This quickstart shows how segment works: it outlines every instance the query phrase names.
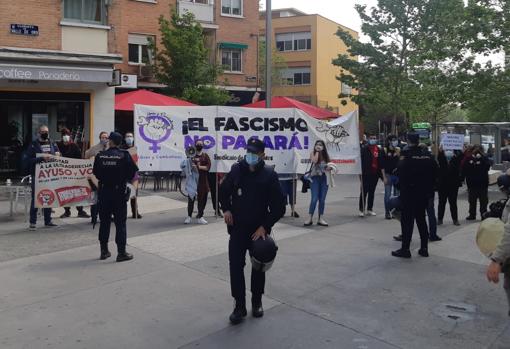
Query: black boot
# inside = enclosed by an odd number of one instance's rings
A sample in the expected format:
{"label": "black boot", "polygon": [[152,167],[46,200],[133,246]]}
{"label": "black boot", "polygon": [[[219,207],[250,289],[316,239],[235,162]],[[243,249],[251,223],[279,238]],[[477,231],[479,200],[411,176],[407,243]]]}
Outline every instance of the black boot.
{"label": "black boot", "polygon": [[429,257],[428,249],[424,248],[421,248],[418,252],[419,255],[423,257]]}
{"label": "black boot", "polygon": [[101,243],[101,249],[100,260],[104,260],[112,256],[108,249],[108,245],[107,243],[105,244]]}
{"label": "black boot", "polygon": [[391,252],[392,256],[402,258],[411,258],[411,254],[409,250],[405,250],[401,249]]}
{"label": "black boot", "polygon": [[245,303],[243,302],[237,301],[236,300],[234,309],[232,313],[229,318],[230,322],[234,325],[236,325],[242,322],[245,316],[246,317],[247,316],[247,312]]}
{"label": "black boot", "polygon": [[124,251],[125,252],[119,252],[116,259],[117,262],[122,262],[131,260],[135,257],[133,255],[129,253]]}
{"label": "black boot", "polygon": [[261,296],[257,296],[259,297],[252,297],[252,316],[256,318],[258,318],[263,317],[264,313],[264,309],[263,311]]}

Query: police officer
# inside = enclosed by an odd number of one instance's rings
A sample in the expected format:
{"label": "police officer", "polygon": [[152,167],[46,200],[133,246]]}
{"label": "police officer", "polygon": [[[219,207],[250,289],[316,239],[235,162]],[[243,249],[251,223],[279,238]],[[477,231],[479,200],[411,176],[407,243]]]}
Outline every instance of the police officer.
{"label": "police officer", "polygon": [[118,251],[117,262],[127,261],[133,259],[133,255],[126,252],[126,235],[127,201],[129,197],[126,186],[127,182],[131,181],[138,169],[131,156],[126,150],[119,149],[123,139],[122,135],[116,132],[112,132],[109,137],[109,149],[99,152],[95,158],[93,172],[99,181],[99,213],[100,221],[99,238],[101,249],[100,260],[108,259],[111,255],[108,249],[108,245],[112,213],[116,229],[116,242]]}
{"label": "police officer", "polygon": [[[244,159],[233,165],[220,187],[219,198],[224,217],[230,235],[229,246],[229,257],[231,288],[232,295],[235,300],[235,307],[230,317],[231,324],[239,324],[247,314],[245,302],[245,284],[244,271],[246,251],[250,249],[252,242],[261,239],[265,239],[267,234],[270,234],[273,226],[285,213],[285,202],[276,172],[271,168],[266,166],[263,160],[265,147],[263,142],[256,138],[249,138],[247,146],[247,153]],[[265,282],[265,273],[252,268],[251,279],[252,305],[252,316],[257,317],[263,317],[262,298]]]}
{"label": "police officer", "polygon": [[415,133],[408,134],[408,147],[403,152],[397,168],[400,186],[400,198],[402,205],[401,221],[402,233],[402,245],[401,249],[391,252],[393,256],[403,258],[411,258],[410,247],[414,225],[415,220],[420,234],[421,244],[419,254],[424,257],[428,257],[428,242],[429,236],[427,224],[425,219],[426,211],[430,199],[434,194],[434,186],[437,173],[437,164],[428,149],[419,146],[419,135]]}

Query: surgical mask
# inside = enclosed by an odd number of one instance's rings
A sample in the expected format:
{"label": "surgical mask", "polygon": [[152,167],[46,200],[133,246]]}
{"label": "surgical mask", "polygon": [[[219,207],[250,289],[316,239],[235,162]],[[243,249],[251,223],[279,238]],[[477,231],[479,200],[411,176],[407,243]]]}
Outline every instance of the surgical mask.
{"label": "surgical mask", "polygon": [[42,133],[41,132],[40,137],[42,140],[47,140],[49,137],[48,133]]}
{"label": "surgical mask", "polygon": [[100,142],[102,145],[107,145],[109,141],[108,139],[101,139]]}
{"label": "surgical mask", "polygon": [[324,150],[323,146],[321,145],[316,145],[315,148],[316,151],[320,152]]}
{"label": "surgical mask", "polygon": [[132,137],[127,137],[126,136],[125,141],[128,146],[132,146],[134,142],[134,138]]}
{"label": "surgical mask", "polygon": [[449,150],[447,150],[446,152],[445,150],[445,155],[448,160],[452,158],[454,154],[453,151]]}
{"label": "surgical mask", "polygon": [[369,139],[368,143],[371,145],[376,145],[377,144],[377,140],[373,139]]}
{"label": "surgical mask", "polygon": [[196,150],[200,152],[201,151],[203,150],[203,145],[196,145]]}
{"label": "surgical mask", "polygon": [[247,153],[245,157],[245,161],[249,164],[247,165],[253,166],[257,164],[260,160],[258,155],[253,153]]}
{"label": "surgical mask", "polygon": [[62,136],[63,143],[64,142],[70,142],[70,138],[72,138],[68,135],[66,135]]}
{"label": "surgical mask", "polygon": [[393,147],[397,147],[398,145],[399,144],[397,140],[395,140],[391,142],[391,144]]}

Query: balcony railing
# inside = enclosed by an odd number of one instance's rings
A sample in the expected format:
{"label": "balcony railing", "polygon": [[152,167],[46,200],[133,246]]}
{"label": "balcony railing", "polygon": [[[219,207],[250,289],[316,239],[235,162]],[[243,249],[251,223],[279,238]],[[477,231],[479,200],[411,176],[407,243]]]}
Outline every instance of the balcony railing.
{"label": "balcony railing", "polygon": [[214,0],[178,0],[178,10],[179,16],[189,12],[193,13],[197,21],[209,23],[214,23]]}

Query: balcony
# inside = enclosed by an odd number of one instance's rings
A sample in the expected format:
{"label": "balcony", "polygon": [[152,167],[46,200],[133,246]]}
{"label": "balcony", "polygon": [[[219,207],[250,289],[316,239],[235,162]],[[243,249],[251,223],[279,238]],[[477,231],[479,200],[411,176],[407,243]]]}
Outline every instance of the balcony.
{"label": "balcony", "polygon": [[189,12],[193,13],[197,21],[207,23],[214,23],[214,0],[178,0],[178,10],[179,16]]}

